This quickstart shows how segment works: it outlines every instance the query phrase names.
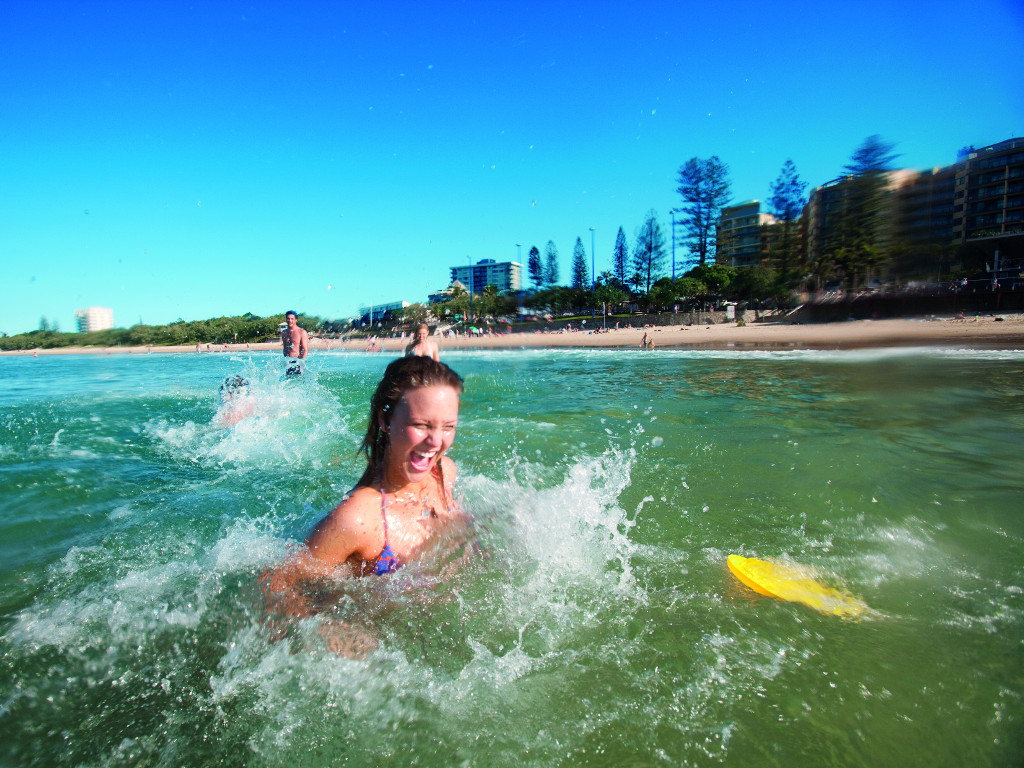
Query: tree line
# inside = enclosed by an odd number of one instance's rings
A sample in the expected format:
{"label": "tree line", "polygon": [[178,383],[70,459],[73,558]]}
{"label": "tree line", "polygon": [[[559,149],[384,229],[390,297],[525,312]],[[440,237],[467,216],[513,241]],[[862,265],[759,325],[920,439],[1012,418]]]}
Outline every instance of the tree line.
{"label": "tree line", "polygon": [[[690,158],[678,168],[676,190],[682,202],[671,213],[682,234],[666,233],[654,209],[649,210],[629,241],[623,227],[619,226],[610,258],[611,268],[593,276],[583,239],[579,235],[574,243],[568,284],[561,284],[559,250],[552,239],[541,250],[536,244],[529,249],[525,271],[532,286],[519,297],[499,296],[494,285],[470,298],[464,288],[454,287],[448,300],[436,306],[414,305],[398,314],[409,321],[493,315],[514,315],[522,308],[556,314],[634,308],[647,312],[704,305],[717,301],[734,301],[757,307],[785,305],[797,290],[845,280],[850,287],[866,280],[881,267],[879,237],[884,177],[895,158],[892,145],[873,135],[857,148],[843,172],[850,187],[829,231],[823,257],[809,261],[800,228],[808,184],[801,179],[792,159],[787,159],[769,189],[767,209],[775,221],[764,234],[758,265],[737,268],[715,262],[720,249],[730,245],[728,233],[719,233],[720,214],[731,198],[728,166],[717,156]],[[666,276],[672,236],[682,255]]]}
{"label": "tree line", "polygon": [[[883,276],[906,280],[919,279],[934,269],[936,249],[947,251],[946,260],[953,262],[952,243],[911,244],[894,240],[886,219],[892,208],[885,196],[886,174],[893,169],[895,145],[875,134],[865,139],[842,170],[840,200],[829,213],[821,246],[811,255],[801,226],[808,186],[788,158],[768,190],[766,211],[774,222],[760,227],[757,265],[735,268],[715,263],[718,252],[732,245],[730,232],[719,228],[722,209],[730,203],[729,167],[717,156],[689,158],[678,170],[676,191],[682,202],[670,212],[682,234],[669,233],[681,250],[681,257],[673,262],[671,274],[666,276],[668,255],[665,229],[652,208],[634,231],[631,248],[623,227],[619,227],[611,255],[611,269],[592,276],[581,236],[574,244],[569,285],[559,285],[559,251],[550,239],[542,251],[535,245],[529,249],[526,267],[532,289],[524,300],[524,306],[576,307],[583,309],[631,302],[643,310],[705,302],[714,299],[745,301],[755,306],[787,304],[798,291],[836,287],[855,289]],[[966,273],[979,266],[963,253],[957,255]],[[925,254],[916,261],[907,255],[915,251]],[[675,271],[680,262],[688,268]]]}
{"label": "tree line", "polygon": [[[190,345],[251,343],[277,337],[279,324],[285,321],[283,315],[263,317],[248,313],[242,316],[226,317],[187,322],[181,319],[167,325],[149,325],[139,324],[127,329],[116,328],[82,333],[62,333],[44,317],[38,330],[13,336],[0,335],[0,350],[8,351],[38,348],[47,349],[74,346],[101,347]],[[324,329],[327,323],[318,316],[299,314],[298,323],[309,332],[316,332]]]}
{"label": "tree line", "polygon": [[[528,252],[526,268],[533,289],[523,299],[524,306],[534,309],[547,309],[553,312],[617,308],[630,304],[647,311],[708,302],[716,298],[751,302],[772,301],[779,295],[771,270],[757,269],[746,271],[715,263],[718,219],[730,196],[728,168],[716,155],[708,158],[691,158],[679,168],[677,191],[683,202],[671,214],[680,214],[681,236],[676,239],[682,253],[680,263],[694,266],[676,273],[674,263],[671,276],[665,275],[670,245],[656,211],[651,208],[634,231],[631,247],[623,226],[619,226],[611,255],[611,268],[593,276],[582,237],[577,237],[573,250],[569,285],[559,285],[559,252],[554,242],[549,239],[542,252],[535,244]],[[779,206],[798,215],[803,206],[802,193],[806,185],[801,185],[790,162],[783,171],[791,176],[777,182]]]}

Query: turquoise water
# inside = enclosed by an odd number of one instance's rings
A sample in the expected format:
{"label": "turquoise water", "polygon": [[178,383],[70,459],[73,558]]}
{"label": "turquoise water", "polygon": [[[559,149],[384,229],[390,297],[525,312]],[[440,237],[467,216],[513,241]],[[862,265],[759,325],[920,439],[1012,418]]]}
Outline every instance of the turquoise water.
{"label": "turquoise water", "polygon": [[[0,765],[735,766],[1008,766],[1024,761],[1024,353],[995,351],[753,352],[537,350],[446,354],[467,382],[454,458],[460,470],[457,496],[473,515],[484,556],[440,579],[443,562],[428,562],[395,577],[339,584],[332,616],[360,623],[379,645],[363,660],[328,653],[313,618],[296,623],[277,641],[261,606],[258,580],[346,491],[362,469],[355,457],[371,392],[389,357],[342,353],[315,356],[302,382],[281,382],[278,356],[184,355],[12,357],[0,359],[0,596]],[[736,582],[724,564],[729,552],[797,562],[871,606],[863,620],[842,620],[755,594]],[[229,430],[216,427],[219,381],[234,372],[251,378],[256,413]]]}

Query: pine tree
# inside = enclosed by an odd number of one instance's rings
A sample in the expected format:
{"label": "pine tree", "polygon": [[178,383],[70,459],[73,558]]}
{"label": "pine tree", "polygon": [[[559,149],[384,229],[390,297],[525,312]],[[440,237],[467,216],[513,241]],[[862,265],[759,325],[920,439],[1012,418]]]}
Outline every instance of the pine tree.
{"label": "pine tree", "polygon": [[892,153],[895,144],[884,141],[879,135],[875,134],[866,138],[854,152],[848,165],[844,166],[844,174],[851,176],[879,175],[892,169],[892,164],[899,155]]}
{"label": "pine tree", "polygon": [[646,285],[645,292],[649,292],[652,284],[660,275],[665,257],[665,240],[657,220],[655,211],[651,209],[648,213],[643,223],[637,231],[633,257],[633,265],[635,272],[640,278],[638,285],[642,284]]}
{"label": "pine tree", "polygon": [[843,169],[845,175],[842,205],[838,212],[836,225],[828,235],[826,255],[832,266],[842,271],[850,287],[855,287],[861,279],[866,279],[874,266],[882,260],[886,245],[883,230],[885,179],[898,155],[892,152],[895,145],[884,141],[878,134],[867,137],[854,152],[849,163]]}
{"label": "pine tree", "polygon": [[782,239],[780,263],[783,280],[788,281],[791,266],[796,260],[796,248],[795,227],[806,201],[804,194],[807,184],[800,179],[792,159],[787,159],[782,168],[778,177],[771,186],[771,196],[769,200],[771,212],[782,225]]}
{"label": "pine tree", "polygon": [[612,273],[614,278],[622,286],[627,285],[628,276],[628,246],[626,242],[626,237],[621,225],[617,232],[612,261],[613,265]]}
{"label": "pine tree", "polygon": [[690,251],[698,255],[701,267],[709,260],[714,261],[716,246],[716,226],[723,206],[728,203],[731,195],[728,177],[728,168],[716,155],[706,159],[693,157],[680,168],[678,177],[679,185],[677,189],[684,202],[681,210],[684,214],[683,223],[689,239],[688,246]]}
{"label": "pine tree", "polygon": [[536,246],[532,246],[528,255],[528,274],[535,288],[542,288],[544,283],[544,269],[539,250]]}
{"label": "pine tree", "polygon": [[575,289],[590,288],[590,281],[585,249],[579,236],[577,238],[574,248],[572,271],[572,278],[571,287]]}
{"label": "pine tree", "polygon": [[546,263],[544,273],[545,281],[549,288],[557,285],[559,279],[558,256],[558,251],[553,241],[549,240],[546,245],[545,251]]}

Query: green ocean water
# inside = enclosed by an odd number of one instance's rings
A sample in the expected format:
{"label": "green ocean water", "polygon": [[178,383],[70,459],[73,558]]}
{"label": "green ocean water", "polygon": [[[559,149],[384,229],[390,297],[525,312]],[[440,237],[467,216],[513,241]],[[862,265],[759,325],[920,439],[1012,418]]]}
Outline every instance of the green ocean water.
{"label": "green ocean water", "polygon": [[[262,608],[258,580],[349,488],[362,469],[355,455],[373,388],[390,357],[347,353],[316,355],[304,380],[283,382],[280,356],[227,354],[19,357],[0,358],[0,765],[8,766],[406,766],[1013,766],[1024,756],[1024,352],[955,350],[830,352],[527,350],[519,352],[456,352],[443,356],[467,381],[453,457],[460,470],[457,495],[474,518],[482,555],[443,579],[436,561],[391,576],[340,584],[330,615],[360,622],[379,644],[366,659],[339,658],[324,647],[315,618],[296,623],[278,640]],[[728,553],[797,562],[865,601],[871,610],[859,621],[844,620],[754,594],[735,580],[724,565]],[[251,378],[255,415],[230,429],[217,428],[218,384],[235,372]]]}

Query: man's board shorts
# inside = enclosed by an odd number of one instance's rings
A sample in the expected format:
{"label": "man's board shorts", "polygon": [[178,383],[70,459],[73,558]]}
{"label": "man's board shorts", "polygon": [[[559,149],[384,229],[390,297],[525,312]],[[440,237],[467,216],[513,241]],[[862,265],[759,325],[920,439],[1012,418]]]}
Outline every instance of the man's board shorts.
{"label": "man's board shorts", "polygon": [[286,368],[285,375],[289,377],[298,376],[302,374],[302,367],[301,360],[296,358],[286,358]]}

